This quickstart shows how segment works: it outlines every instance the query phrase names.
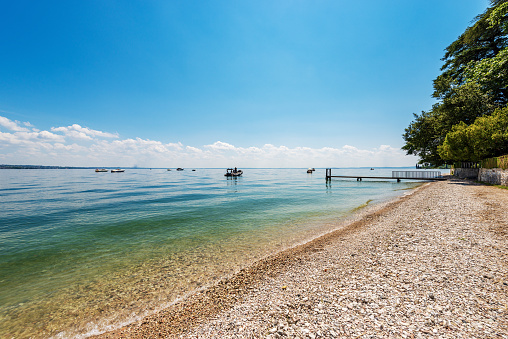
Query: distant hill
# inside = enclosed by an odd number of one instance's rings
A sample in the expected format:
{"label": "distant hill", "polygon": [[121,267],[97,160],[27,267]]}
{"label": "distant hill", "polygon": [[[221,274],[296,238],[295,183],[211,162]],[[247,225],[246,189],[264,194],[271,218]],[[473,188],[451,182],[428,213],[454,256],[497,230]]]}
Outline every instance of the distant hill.
{"label": "distant hill", "polygon": [[166,168],[150,167],[126,167],[122,166],[110,167],[97,166],[91,167],[84,167],[62,166],[54,166],[32,165],[12,165],[0,164],[0,169],[94,169],[99,168],[114,169],[118,168],[129,169],[164,169]]}
{"label": "distant hill", "polygon": [[96,168],[94,167],[81,167],[61,166],[52,166],[32,165],[10,165],[0,164],[0,169],[87,169]]}

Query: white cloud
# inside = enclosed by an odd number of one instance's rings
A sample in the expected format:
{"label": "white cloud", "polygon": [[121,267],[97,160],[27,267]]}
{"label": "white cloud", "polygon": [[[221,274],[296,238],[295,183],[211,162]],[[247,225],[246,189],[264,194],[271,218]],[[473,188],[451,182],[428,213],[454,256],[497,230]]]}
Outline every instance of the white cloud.
{"label": "white cloud", "polygon": [[233,150],[237,149],[232,145],[224,142],[218,141],[211,145],[205,145],[205,147],[214,150]]}
{"label": "white cloud", "polygon": [[75,139],[86,140],[91,140],[95,137],[110,138],[118,138],[118,135],[116,134],[90,129],[87,127],[83,127],[77,124],[73,124],[73,125],[65,127],[53,127],[50,129],[54,132],[63,132],[67,136]]}
{"label": "white cloud", "polygon": [[5,117],[1,116],[0,117],[0,126],[2,126],[12,131],[28,131],[28,129],[24,127],[19,126],[20,123],[17,121],[13,121]]}
{"label": "white cloud", "polygon": [[192,153],[201,154],[204,152],[200,149],[195,147],[190,146],[186,146],[186,150]]}
{"label": "white cloud", "polygon": [[40,131],[42,132],[38,132],[39,136],[44,139],[54,140],[55,141],[64,142],[64,137],[60,135],[55,134],[48,131]]}
{"label": "white cloud", "polygon": [[1,146],[3,143],[3,145],[12,144],[16,142],[14,141],[16,138],[13,134],[9,133],[5,133],[0,131],[0,141],[2,141],[2,144],[0,144]]}
{"label": "white cloud", "polygon": [[136,165],[142,167],[223,167],[237,166],[243,168],[278,167],[354,167],[411,166],[416,162],[416,158],[407,156],[402,150],[385,144],[371,149],[362,149],[352,146],[313,148],[302,146],[293,148],[282,145],[266,144],[262,146],[238,147],[232,144],[220,141],[200,147],[184,145],[180,142],[172,143],[165,143],[155,140],[136,138],[120,139],[117,134],[93,130],[76,124],[65,127],[55,127],[48,131],[40,131],[31,125],[31,130],[21,127],[19,123],[0,116],[0,125],[9,129],[9,133],[0,131],[0,157],[3,163],[53,165],[88,166],[119,166],[126,167]]}
{"label": "white cloud", "polygon": [[165,144],[166,147],[173,148],[177,150],[182,150],[183,148],[183,144],[180,142],[176,143],[171,143]]}

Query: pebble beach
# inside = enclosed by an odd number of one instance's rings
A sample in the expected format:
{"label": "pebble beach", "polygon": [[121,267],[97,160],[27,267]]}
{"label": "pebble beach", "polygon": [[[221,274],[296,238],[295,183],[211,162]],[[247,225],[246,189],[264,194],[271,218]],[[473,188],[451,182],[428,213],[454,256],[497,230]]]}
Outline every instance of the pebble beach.
{"label": "pebble beach", "polygon": [[334,231],[311,241],[263,259],[212,286],[204,288],[179,300],[164,310],[118,329],[100,334],[96,338],[397,338],[508,338],[508,190],[450,177],[447,181],[427,183],[398,199],[366,209]]}

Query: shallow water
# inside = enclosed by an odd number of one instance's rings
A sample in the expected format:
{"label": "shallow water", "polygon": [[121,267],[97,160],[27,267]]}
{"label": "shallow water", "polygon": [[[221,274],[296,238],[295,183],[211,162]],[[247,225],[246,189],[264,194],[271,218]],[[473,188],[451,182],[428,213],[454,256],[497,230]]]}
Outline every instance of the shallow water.
{"label": "shallow water", "polygon": [[[308,175],[304,169],[244,169],[243,178],[224,178],[222,169],[203,169],[178,171],[129,169],[124,173],[96,173],[92,170],[0,170],[0,336],[17,338],[85,335],[128,322],[161,308],[195,289],[208,285],[267,255],[301,242],[334,228],[345,215],[371,200],[374,204],[403,194],[405,189],[417,186],[419,182],[375,180],[338,180],[326,181],[324,168]],[[391,169],[333,169],[333,175],[363,174],[380,176],[391,175]]]}

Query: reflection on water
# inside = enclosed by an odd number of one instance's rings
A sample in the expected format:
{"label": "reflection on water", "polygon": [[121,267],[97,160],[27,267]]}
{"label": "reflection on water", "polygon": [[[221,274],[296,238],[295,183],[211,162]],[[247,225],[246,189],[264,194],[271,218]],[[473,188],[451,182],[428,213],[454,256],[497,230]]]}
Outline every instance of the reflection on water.
{"label": "reflection on water", "polygon": [[415,187],[416,183],[326,181],[321,169],[309,175],[302,169],[250,169],[241,177],[223,177],[223,170],[207,169],[180,172],[153,169],[149,170],[128,170],[121,174],[96,173],[92,170],[0,170],[0,199],[2,206],[0,219],[0,337],[35,338],[57,335],[74,336],[128,321],[152,312],[193,290],[210,284],[265,256],[329,230],[348,212],[370,200],[379,201],[404,193],[401,189]]}

